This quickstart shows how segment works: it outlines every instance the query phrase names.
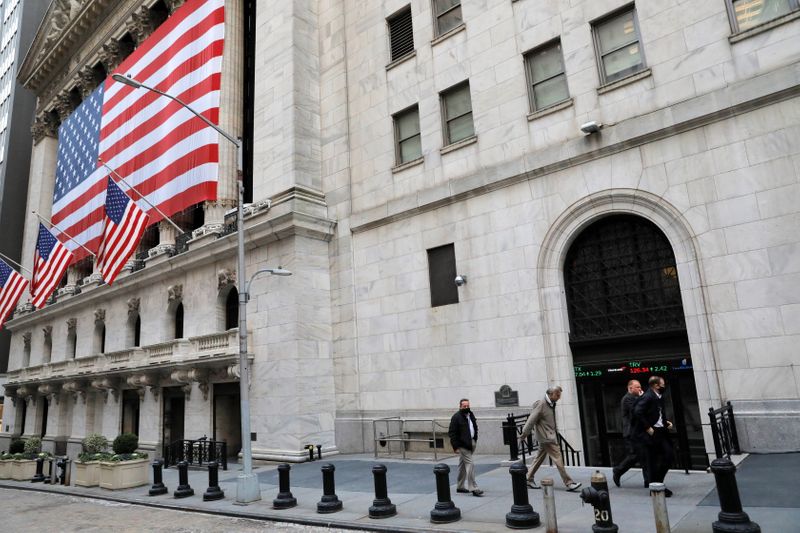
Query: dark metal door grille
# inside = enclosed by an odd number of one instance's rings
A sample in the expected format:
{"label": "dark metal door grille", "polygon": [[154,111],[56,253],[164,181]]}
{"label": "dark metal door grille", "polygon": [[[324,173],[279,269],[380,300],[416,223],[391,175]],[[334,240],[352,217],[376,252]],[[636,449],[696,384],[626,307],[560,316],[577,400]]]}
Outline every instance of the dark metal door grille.
{"label": "dark metal door grille", "polygon": [[588,227],[573,244],[568,254],[564,270],[570,325],[570,342],[595,341],[642,335],[672,333],[686,331],[674,253],[664,234],[651,222],[633,215],[615,215],[601,220]]}
{"label": "dark metal door grille", "polygon": [[410,6],[407,9],[399,13],[388,20],[390,38],[391,54],[391,61],[394,61],[410,53],[414,50],[412,16]]}

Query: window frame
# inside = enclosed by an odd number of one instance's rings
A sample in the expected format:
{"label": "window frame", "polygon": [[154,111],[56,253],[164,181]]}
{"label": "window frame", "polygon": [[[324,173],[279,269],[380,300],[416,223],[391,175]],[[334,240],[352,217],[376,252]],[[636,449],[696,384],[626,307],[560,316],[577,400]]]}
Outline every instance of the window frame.
{"label": "window frame", "polygon": [[[397,112],[392,115],[394,135],[395,153],[395,165],[398,166],[406,164],[417,160],[423,157],[421,142],[421,127],[419,118],[419,104],[416,103]],[[412,111],[412,110],[416,110],[417,116],[418,132],[414,135],[401,139],[400,136],[400,131],[398,118]],[[418,157],[404,161],[402,160],[401,143],[411,139],[416,136],[419,136],[420,140],[420,153]]]}
{"label": "window frame", "polygon": [[[472,105],[469,78],[444,90],[439,93],[444,147],[450,146],[457,143],[461,142],[476,136],[474,117],[474,110]],[[465,138],[453,141],[450,135],[450,128],[449,123],[457,119],[467,115],[467,112],[454,117],[448,118],[447,113],[447,105],[446,96],[456,91],[465,86],[466,86],[469,97],[470,107],[469,113],[472,119],[473,134]]]}
{"label": "window frame", "polygon": [[[595,57],[600,80],[600,87],[611,84],[644,71],[648,68],[641,35],[637,12],[635,4],[631,3],[613,11],[591,22],[592,38],[594,45]],[[628,12],[632,12],[636,40],[616,47],[603,54],[602,51],[598,28],[609,21],[622,15]],[[619,73],[610,79],[606,74],[603,58],[633,44],[635,42],[639,44],[641,61],[639,66],[636,70],[628,72],[628,68],[624,73]]]}
{"label": "window frame", "polygon": [[[385,19],[388,38],[389,52],[389,65],[406,58],[416,51],[416,47],[414,39],[414,34],[413,13],[410,3],[396,11]],[[392,22],[403,16],[407,12],[411,21],[411,39],[412,49],[398,57],[393,57],[392,28]]]}
{"label": "window frame", "polygon": [[[458,271],[455,250],[455,246],[453,242],[433,247],[426,250],[428,266],[429,288],[432,308],[459,303],[458,287],[455,283],[455,278]],[[431,260],[432,255],[435,255],[448,248],[452,255],[448,254],[448,263],[445,265],[435,265],[441,267],[449,266],[452,257],[452,269],[450,281],[452,288],[444,286],[434,285],[434,282],[440,273],[437,269],[436,275],[434,275],[434,265]],[[448,294],[442,294],[446,291]]]}
{"label": "window frame", "polygon": [[783,17],[788,16],[800,10],[800,0],[787,0],[791,10],[785,14],[745,29],[741,29],[735,13],[734,0],[725,0],[731,30],[734,35],[741,33],[750,31],[780,19]]}
{"label": "window frame", "polygon": [[[530,112],[534,113],[554,107],[567,101],[571,98],[566,72],[564,57],[560,37],[556,37],[529,50],[523,54],[523,58],[528,91]],[[560,56],[561,72],[538,82],[533,82],[533,57],[536,53],[551,47],[557,45],[560,49]],[[535,86],[544,83],[563,75],[567,92],[567,96],[563,99],[543,107],[537,107],[535,100]]]}
{"label": "window frame", "polygon": [[[458,28],[464,24],[463,10],[462,7],[463,1],[459,0],[459,4],[451,6],[443,12],[437,14],[437,7],[436,0],[431,0],[431,4],[434,26],[434,38],[440,37]],[[461,23],[445,31],[441,31],[439,23],[440,18],[455,9],[462,9],[461,14]]]}

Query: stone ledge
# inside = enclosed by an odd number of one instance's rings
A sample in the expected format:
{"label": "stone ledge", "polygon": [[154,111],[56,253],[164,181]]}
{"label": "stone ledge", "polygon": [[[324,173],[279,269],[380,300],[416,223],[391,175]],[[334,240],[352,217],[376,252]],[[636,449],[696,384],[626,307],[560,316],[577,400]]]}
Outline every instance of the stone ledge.
{"label": "stone ledge", "polygon": [[442,34],[431,40],[431,46],[434,46],[463,31],[465,31],[466,27],[465,23],[462,22],[460,25]]}
{"label": "stone ledge", "polygon": [[534,112],[527,114],[527,121],[533,121],[544,116],[546,116],[561,110],[566,109],[572,106],[574,102],[574,98],[569,98],[569,99]]}
{"label": "stone ledge", "polygon": [[597,89],[597,93],[600,95],[604,94],[643,79],[650,77],[653,73],[649,67],[644,70],[602,86]]}
{"label": "stone ledge", "polygon": [[391,70],[399,65],[416,57],[417,54],[416,49],[393,61],[386,65],[385,69],[387,71]]}
{"label": "stone ledge", "polygon": [[774,28],[798,19],[800,19],[800,9],[778,18],[740,32],[730,35],[728,39],[731,44],[739,42],[751,37],[771,30]]}

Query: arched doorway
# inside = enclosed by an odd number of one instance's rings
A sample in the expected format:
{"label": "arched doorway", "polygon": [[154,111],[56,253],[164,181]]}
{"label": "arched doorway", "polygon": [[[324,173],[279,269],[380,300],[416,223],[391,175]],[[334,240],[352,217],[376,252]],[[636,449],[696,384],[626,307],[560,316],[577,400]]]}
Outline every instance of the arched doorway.
{"label": "arched doorway", "polygon": [[611,466],[621,460],[624,450],[621,429],[620,400],[625,393],[628,380],[639,379],[645,387],[649,376],[657,373],[668,381],[667,416],[675,422],[676,468],[705,468],[707,463],[692,363],[674,253],[667,238],[655,224],[639,216],[628,214],[614,214],[600,219],[586,227],[569,247],[563,269],[569,324],[569,342],[574,364],[586,465]]}

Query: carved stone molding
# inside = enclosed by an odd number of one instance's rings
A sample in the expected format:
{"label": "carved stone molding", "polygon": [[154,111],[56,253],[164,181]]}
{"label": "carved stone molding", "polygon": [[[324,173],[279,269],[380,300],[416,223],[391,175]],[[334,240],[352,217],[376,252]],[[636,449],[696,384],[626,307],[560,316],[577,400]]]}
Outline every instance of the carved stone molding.
{"label": "carved stone molding", "polygon": [[57,95],[55,102],[55,106],[59,116],[62,122],[65,121],[74,110],[75,108],[72,98],[69,93],[64,92]]}
{"label": "carved stone molding", "polygon": [[204,369],[180,369],[173,371],[170,375],[170,380],[180,384],[188,400],[191,396],[192,382],[198,382],[198,386],[202,393],[204,400],[208,400],[209,385],[208,380],[208,371]]}
{"label": "carved stone molding", "polygon": [[91,387],[103,394],[104,399],[107,403],[108,397],[108,393],[111,392],[117,404],[119,401],[119,388],[116,380],[111,378],[99,378],[91,381]]}
{"label": "carved stone molding", "polygon": [[71,333],[75,331],[77,327],[77,319],[75,318],[70,318],[65,321],[69,333]]}
{"label": "carved stone molding", "polygon": [[98,85],[97,74],[93,68],[86,66],[78,73],[78,85],[82,98],[84,99],[88,98]]}
{"label": "carved stone molding", "polygon": [[103,323],[105,322],[106,313],[105,309],[99,308],[94,311],[94,319],[96,324]]}
{"label": "carved stone molding", "polygon": [[137,46],[142,44],[153,32],[155,29],[155,22],[153,19],[150,9],[143,5],[139,10],[133,13],[131,19],[127,21],[126,25],[137,44]]}
{"label": "carved stone molding", "polygon": [[226,268],[218,271],[218,290],[219,290],[230,285],[236,285],[236,274],[234,270]]}
{"label": "carved stone molding", "polygon": [[170,14],[172,14],[185,3],[185,0],[165,0],[165,4],[166,4],[169,10]]}
{"label": "carved stone molding", "polygon": [[168,303],[178,302],[182,301],[182,296],[183,288],[182,284],[175,284],[168,288]]}
{"label": "carved stone molding", "polygon": [[237,363],[229,365],[226,369],[226,373],[229,378],[238,379],[240,378],[240,365]]}
{"label": "carved stone molding", "polygon": [[31,349],[31,342],[32,336],[31,332],[24,332],[22,336],[24,345],[24,349],[29,350]]}
{"label": "carved stone molding", "polygon": [[52,326],[49,325],[42,328],[43,335],[46,341],[47,340],[51,340],[52,338]]}
{"label": "carved stone molding", "polygon": [[85,405],[86,401],[86,395],[85,384],[79,381],[66,381],[62,386],[62,390],[71,395],[76,403],[79,397],[80,397]]}
{"label": "carved stone molding", "polygon": [[123,52],[122,47],[118,41],[112,40],[102,46],[102,50],[99,55],[100,62],[102,63],[108,73],[110,73],[120,65],[123,59]]}
{"label": "carved stone molding", "polygon": [[133,374],[135,375],[128,376],[126,380],[127,384],[136,389],[139,395],[141,400],[143,400],[147,388],[149,388],[154,398],[157,398],[160,390],[160,385],[158,376],[153,374]]}
{"label": "carved stone molding", "polygon": [[45,112],[40,114],[35,117],[34,122],[31,128],[31,133],[35,143],[37,143],[45,137],[57,138],[58,130],[58,125],[53,116],[49,113]]}
{"label": "carved stone molding", "polygon": [[129,317],[139,313],[140,307],[140,298],[136,297],[132,297],[127,300],[128,313]]}

